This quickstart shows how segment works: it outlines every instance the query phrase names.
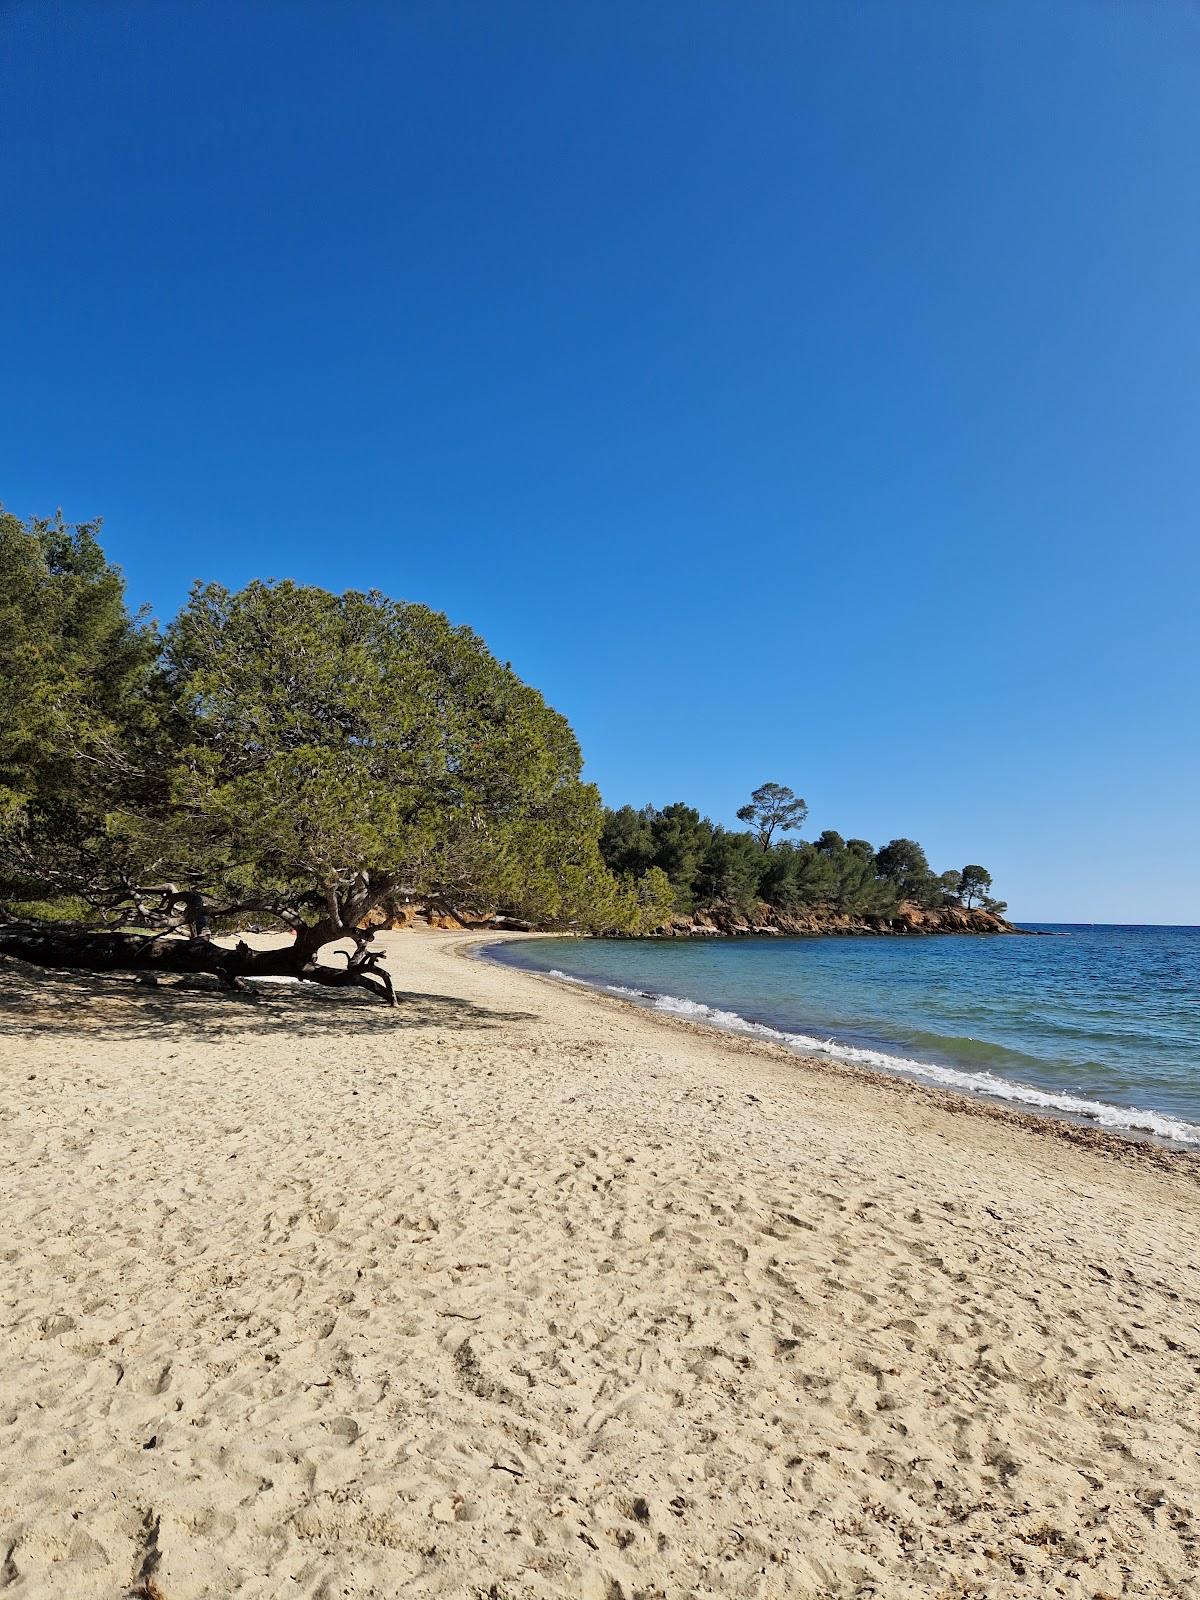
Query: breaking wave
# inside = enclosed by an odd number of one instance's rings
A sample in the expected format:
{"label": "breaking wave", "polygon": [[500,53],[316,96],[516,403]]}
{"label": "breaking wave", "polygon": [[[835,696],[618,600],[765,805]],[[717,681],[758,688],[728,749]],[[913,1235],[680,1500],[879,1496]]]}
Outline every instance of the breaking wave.
{"label": "breaking wave", "polygon": [[908,1078],[918,1082],[1041,1111],[1056,1113],[1114,1131],[1146,1133],[1191,1148],[1200,1148],[1200,1126],[1154,1111],[1120,1106],[1064,1092],[1039,1089],[987,1071],[967,1071],[800,1033],[787,1032],[746,1018],[737,1013],[681,997],[609,983],[594,983],[553,968],[548,975],[558,980],[600,989],[662,1013],[675,1015],[719,1029],[779,1044],[797,1053],[822,1055],[847,1063]]}

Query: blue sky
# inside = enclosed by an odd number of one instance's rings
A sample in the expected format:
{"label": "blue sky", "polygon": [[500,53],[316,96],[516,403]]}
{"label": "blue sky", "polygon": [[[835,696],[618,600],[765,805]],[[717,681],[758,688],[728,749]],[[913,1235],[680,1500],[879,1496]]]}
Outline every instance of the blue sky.
{"label": "blue sky", "polygon": [[1200,915],[1197,617],[1200,566],[1200,8],[1187,3],[801,3],[271,3],[6,0],[0,16],[8,73],[0,167],[5,381],[0,389],[0,497],[18,514],[101,515],[134,597],[169,617],[193,580],[289,576],[335,588],[376,586],[467,620],[571,719],[609,802],[689,800],[723,821],[763,778],[789,783],[810,799],[812,829],[921,838],[938,868],[982,859],[1021,918],[1195,922]]}

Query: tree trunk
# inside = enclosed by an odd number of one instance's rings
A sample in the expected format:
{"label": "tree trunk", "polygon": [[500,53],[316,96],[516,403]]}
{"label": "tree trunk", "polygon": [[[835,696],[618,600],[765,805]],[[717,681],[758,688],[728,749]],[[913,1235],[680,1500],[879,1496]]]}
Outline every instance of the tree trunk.
{"label": "tree trunk", "polygon": [[55,924],[0,922],[0,952],[40,966],[100,972],[120,971],[214,975],[231,989],[245,989],[246,978],[270,976],[293,977],[327,986],[361,986],[392,1005],[397,1003],[389,974],[380,966],[381,956],[370,950],[371,932],[354,931],[355,951],[345,959],[345,967],[317,965],[316,956],[323,946],[347,935],[325,923],[300,928],[293,944],[270,949],[253,949],[241,940],[231,949],[202,938],[158,937],[124,933],[92,932]]}

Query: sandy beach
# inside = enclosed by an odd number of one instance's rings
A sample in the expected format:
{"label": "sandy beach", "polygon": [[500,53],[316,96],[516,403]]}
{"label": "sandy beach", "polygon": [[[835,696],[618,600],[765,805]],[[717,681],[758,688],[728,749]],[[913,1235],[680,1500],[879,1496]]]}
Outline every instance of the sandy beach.
{"label": "sandy beach", "polygon": [[1074,1600],[1191,1594],[1200,1551],[1200,1162],[1102,1136],[1064,1130],[794,1058],[476,958],[463,936],[403,933],[384,938],[403,1004],[394,1014],[360,995],[264,986],[259,998],[0,968],[0,1251],[4,1265],[0,1378],[0,1590],[15,1597],[488,1597],[493,1600],[672,1600],[711,1595],[821,1600],[1058,1596]]}

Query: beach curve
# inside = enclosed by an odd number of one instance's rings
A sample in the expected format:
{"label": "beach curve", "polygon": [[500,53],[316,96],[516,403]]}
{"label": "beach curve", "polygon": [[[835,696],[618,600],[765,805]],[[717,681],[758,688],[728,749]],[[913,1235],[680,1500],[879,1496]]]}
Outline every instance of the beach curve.
{"label": "beach curve", "polygon": [[826,1063],[822,1065],[463,955],[478,936],[383,935],[403,1002],[396,1015],[355,996],[277,990],[248,1001],[207,991],[3,971],[3,1200],[8,1233],[0,1449],[6,1580],[17,1594],[303,1595],[846,1596],[1182,1595],[1196,1558],[1200,1194],[1194,1159],[1082,1129],[1030,1138],[1031,1119]]}

